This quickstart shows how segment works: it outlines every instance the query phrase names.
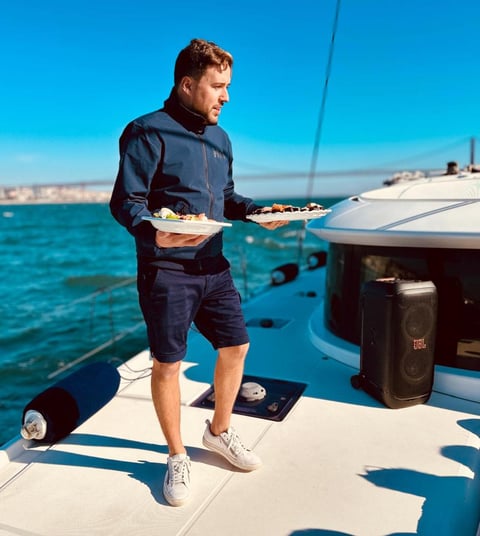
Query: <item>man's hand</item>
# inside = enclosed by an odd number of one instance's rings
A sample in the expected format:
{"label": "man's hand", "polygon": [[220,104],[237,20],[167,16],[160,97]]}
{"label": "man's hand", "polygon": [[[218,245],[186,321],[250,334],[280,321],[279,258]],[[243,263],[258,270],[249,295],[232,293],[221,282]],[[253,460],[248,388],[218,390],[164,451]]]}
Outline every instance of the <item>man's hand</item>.
{"label": "man's hand", "polygon": [[274,230],[280,227],[287,225],[289,222],[288,220],[281,220],[279,221],[275,221],[265,222],[259,223],[259,225],[269,230]]}
{"label": "man's hand", "polygon": [[209,235],[190,234],[170,233],[157,230],[156,233],[155,242],[157,247],[165,248],[169,248],[191,246],[196,246],[209,238]]}

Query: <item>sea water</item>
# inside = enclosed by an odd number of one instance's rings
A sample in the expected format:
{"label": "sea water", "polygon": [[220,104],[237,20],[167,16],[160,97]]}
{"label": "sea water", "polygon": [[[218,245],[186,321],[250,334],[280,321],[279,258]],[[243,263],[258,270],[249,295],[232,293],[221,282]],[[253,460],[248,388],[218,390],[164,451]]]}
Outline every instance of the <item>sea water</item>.
{"label": "sea water", "polygon": [[[0,445],[16,436],[19,432],[23,408],[34,396],[80,366],[99,359],[119,364],[148,346],[137,298],[135,280],[136,264],[133,238],[111,216],[107,204],[0,205],[0,261],[2,277],[0,283]],[[269,284],[271,270],[285,262],[297,262],[305,266],[308,254],[326,247],[308,231],[299,249],[299,238],[303,233],[303,222],[294,222],[273,232],[251,223],[233,222],[233,226],[224,230],[224,251],[232,266],[232,273],[242,298],[246,300]],[[331,206],[337,199],[316,200],[325,206]],[[281,202],[303,205],[305,200],[292,199]]]}

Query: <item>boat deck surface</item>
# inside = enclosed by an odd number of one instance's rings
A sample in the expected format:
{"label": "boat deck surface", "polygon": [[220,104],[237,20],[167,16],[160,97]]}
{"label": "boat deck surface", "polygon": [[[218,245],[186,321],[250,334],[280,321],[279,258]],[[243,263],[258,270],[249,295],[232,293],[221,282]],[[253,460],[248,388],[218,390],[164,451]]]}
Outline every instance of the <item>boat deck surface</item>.
{"label": "boat deck surface", "polygon": [[[255,535],[344,535],[367,536],[419,534],[425,535],[474,536],[478,529],[480,497],[479,457],[480,439],[480,404],[434,392],[426,404],[394,410],[385,407],[364,392],[351,388],[350,377],[358,371],[317,350],[305,326],[313,310],[321,305],[318,271],[305,273],[295,281],[249,301],[245,306],[246,319],[275,318],[289,320],[282,328],[250,327],[251,348],[244,372],[268,378],[306,382],[307,389],[283,421],[278,422],[234,413],[232,421],[244,443],[262,456],[263,468],[251,473],[242,472],[202,446],[201,438],[211,410],[190,405],[210,387],[216,354],[198,333],[190,333],[189,351],[182,368],[182,432],[192,463],[192,501],[178,509],[167,505],[161,493],[168,452],[150,400],[149,355],[145,350],[120,367],[122,381],[118,394],[107,405],[56,445],[43,445],[18,438],[0,450],[0,535],[77,535]],[[315,290],[319,296],[309,297],[305,292]]]}

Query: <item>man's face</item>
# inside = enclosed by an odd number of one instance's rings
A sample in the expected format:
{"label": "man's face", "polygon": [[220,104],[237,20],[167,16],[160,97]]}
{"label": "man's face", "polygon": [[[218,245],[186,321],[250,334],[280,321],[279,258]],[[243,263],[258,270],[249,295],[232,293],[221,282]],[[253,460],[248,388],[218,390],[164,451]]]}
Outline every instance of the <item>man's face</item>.
{"label": "man's face", "polygon": [[223,70],[215,66],[209,66],[199,80],[196,80],[190,77],[185,77],[183,89],[184,88],[185,103],[188,108],[204,117],[209,124],[213,125],[217,124],[221,110],[224,103],[229,101],[228,89],[231,79],[231,68],[228,67]]}

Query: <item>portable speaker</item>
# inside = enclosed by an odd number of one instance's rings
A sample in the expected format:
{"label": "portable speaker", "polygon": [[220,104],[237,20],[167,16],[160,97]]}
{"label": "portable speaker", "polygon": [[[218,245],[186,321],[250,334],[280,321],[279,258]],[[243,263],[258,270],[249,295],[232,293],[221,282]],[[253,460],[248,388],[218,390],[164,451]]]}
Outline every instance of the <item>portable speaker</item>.
{"label": "portable speaker", "polygon": [[352,377],[352,386],[363,389],[389,408],[400,408],[426,402],[430,397],[433,383],[434,363],[434,350],[436,331],[437,307],[437,292],[434,284],[430,281],[409,281],[390,278],[371,281],[364,284],[361,291],[361,311],[362,315],[361,334],[360,375]]}

